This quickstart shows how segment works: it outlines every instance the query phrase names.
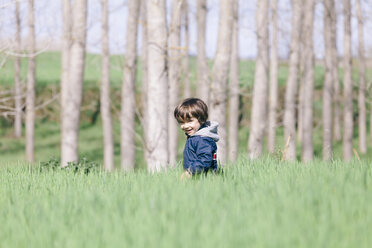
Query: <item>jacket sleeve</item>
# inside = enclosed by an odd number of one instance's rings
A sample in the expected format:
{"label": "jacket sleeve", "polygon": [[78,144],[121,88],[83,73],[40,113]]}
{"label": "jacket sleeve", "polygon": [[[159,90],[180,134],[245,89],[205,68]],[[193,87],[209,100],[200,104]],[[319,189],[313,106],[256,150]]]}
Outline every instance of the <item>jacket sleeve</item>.
{"label": "jacket sleeve", "polygon": [[208,139],[202,138],[198,140],[198,141],[195,148],[195,152],[197,157],[197,159],[193,161],[190,161],[191,163],[188,169],[188,171],[192,174],[200,173],[206,170],[212,166],[213,162],[213,149],[214,145],[213,144],[214,142]]}

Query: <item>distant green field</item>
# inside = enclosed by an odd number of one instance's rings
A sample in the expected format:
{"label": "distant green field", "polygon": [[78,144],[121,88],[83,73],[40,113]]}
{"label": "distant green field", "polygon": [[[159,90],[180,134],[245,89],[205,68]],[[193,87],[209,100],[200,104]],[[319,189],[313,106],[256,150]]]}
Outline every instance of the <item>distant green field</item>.
{"label": "distant green field", "polygon": [[[60,80],[61,66],[61,58],[59,52],[47,52],[39,55],[36,59],[36,87],[44,87],[50,85],[58,85]],[[84,76],[84,87],[90,87],[99,86],[100,74],[100,55],[87,54],[85,71]],[[124,59],[122,56],[111,56],[111,70],[110,74],[112,86],[117,87],[121,86],[122,71]],[[9,59],[3,68],[0,69],[0,84],[3,85],[10,86],[14,84],[13,77],[13,60]],[[26,79],[27,71],[27,59],[23,58],[21,61],[21,74],[23,79]]]}
{"label": "distant green field", "polygon": [[183,182],[178,179],[181,173],[179,169],[153,175],[142,171],[135,173],[116,173],[92,172],[87,175],[70,171],[39,171],[38,167],[30,167],[23,165],[0,166],[0,247],[67,247],[71,248],[92,247],[235,247],[326,247],[330,248],[349,247],[369,248],[372,242],[372,164],[356,162],[344,163],[336,161],[329,163],[286,163],[273,159],[265,158],[254,162],[244,159],[226,168],[223,175],[210,175]]}

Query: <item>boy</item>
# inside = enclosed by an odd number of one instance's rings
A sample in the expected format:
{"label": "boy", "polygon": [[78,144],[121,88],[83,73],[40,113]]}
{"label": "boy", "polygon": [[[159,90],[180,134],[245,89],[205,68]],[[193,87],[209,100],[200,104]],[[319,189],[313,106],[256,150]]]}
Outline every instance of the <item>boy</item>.
{"label": "boy", "polygon": [[185,132],[187,139],[183,154],[183,165],[185,172],[181,175],[181,179],[185,178],[190,178],[192,175],[204,172],[206,173],[210,170],[216,172],[217,170],[217,147],[216,142],[220,139],[217,133],[218,123],[207,121],[208,117],[208,107],[203,101],[197,98],[187,98],[180,103],[174,110],[174,115],[180,125],[181,129]]}

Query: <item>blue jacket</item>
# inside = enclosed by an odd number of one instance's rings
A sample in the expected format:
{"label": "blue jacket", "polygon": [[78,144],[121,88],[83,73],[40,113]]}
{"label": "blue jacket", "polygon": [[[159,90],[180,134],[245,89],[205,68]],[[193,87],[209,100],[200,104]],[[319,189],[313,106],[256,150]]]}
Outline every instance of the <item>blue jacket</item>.
{"label": "blue jacket", "polygon": [[207,122],[203,124],[197,132],[191,136],[188,135],[183,154],[183,168],[193,174],[204,172],[208,172],[209,170],[216,171],[217,169],[217,147],[216,143],[219,139],[217,132],[218,128],[218,122],[211,122],[207,121]]}

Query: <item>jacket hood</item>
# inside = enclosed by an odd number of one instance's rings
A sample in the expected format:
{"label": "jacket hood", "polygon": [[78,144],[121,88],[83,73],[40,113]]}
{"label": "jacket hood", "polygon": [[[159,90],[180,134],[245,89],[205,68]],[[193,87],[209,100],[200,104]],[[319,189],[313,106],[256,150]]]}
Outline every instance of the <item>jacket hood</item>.
{"label": "jacket hood", "polygon": [[219,139],[218,132],[218,123],[213,121],[207,121],[207,122],[203,124],[199,130],[194,134],[191,136],[200,136],[212,138],[216,143]]}

